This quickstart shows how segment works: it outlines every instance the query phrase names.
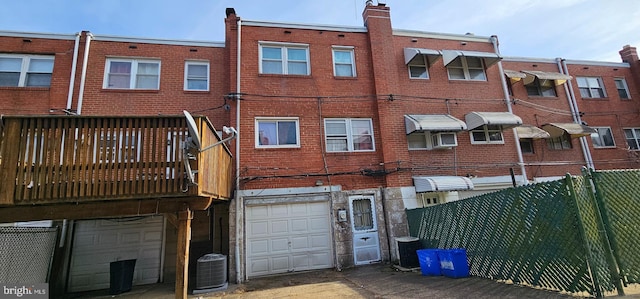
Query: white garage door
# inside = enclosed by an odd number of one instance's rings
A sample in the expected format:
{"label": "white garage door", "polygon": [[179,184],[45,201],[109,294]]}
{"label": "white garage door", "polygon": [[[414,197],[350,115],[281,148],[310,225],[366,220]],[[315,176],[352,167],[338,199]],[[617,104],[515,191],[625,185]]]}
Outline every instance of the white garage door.
{"label": "white garage door", "polygon": [[85,220],[76,222],[75,226],[69,278],[69,291],[73,292],[103,289],[108,289],[110,285],[110,262],[121,260],[136,259],[133,285],[151,284],[159,282],[161,258],[163,218],[159,216],[121,219]]}
{"label": "white garage door", "polygon": [[329,205],[328,201],[316,202],[260,205],[246,207],[247,234],[247,276],[252,277],[273,274],[316,269],[332,268],[333,264],[332,259]]}

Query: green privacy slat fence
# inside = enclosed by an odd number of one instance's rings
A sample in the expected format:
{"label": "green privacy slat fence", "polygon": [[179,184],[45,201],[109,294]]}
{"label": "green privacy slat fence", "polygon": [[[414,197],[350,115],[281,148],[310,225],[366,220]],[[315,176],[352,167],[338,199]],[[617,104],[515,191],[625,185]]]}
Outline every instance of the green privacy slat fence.
{"label": "green privacy slat fence", "polygon": [[640,227],[640,206],[640,171],[586,173],[582,176],[567,177],[563,180],[542,183],[504,190],[446,204],[406,211],[411,235],[420,238],[425,248],[466,248],[471,275],[575,293],[587,292],[597,298],[617,289],[622,294],[622,287],[618,278],[618,266],[629,282],[637,282],[640,277],[640,241],[635,237]]}

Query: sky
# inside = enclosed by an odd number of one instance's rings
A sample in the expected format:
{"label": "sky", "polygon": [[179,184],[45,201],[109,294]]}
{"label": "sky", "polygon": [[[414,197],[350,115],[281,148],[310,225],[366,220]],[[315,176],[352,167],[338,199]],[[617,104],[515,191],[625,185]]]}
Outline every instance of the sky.
{"label": "sky", "polygon": [[[391,0],[386,0],[385,4],[391,8],[392,28],[442,33],[461,34],[472,33],[479,36],[499,36],[501,56],[509,56],[553,59],[557,57],[573,60],[585,60],[621,62],[618,52],[626,44],[640,48],[640,0]],[[0,31],[10,31],[72,34],[85,30],[100,35],[223,42],[225,9],[229,7],[234,8],[238,16],[245,20],[364,27],[361,15],[366,0],[329,0],[319,1],[297,0],[44,0],[4,0],[0,12]]]}

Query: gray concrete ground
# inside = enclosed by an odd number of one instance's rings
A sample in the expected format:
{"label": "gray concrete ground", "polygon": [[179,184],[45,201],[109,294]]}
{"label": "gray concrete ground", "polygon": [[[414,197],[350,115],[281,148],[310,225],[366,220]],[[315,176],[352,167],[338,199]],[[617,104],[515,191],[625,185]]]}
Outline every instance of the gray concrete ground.
{"label": "gray concrete ground", "polygon": [[[252,279],[242,284],[230,283],[226,290],[198,295],[189,294],[189,298],[331,298],[584,298],[578,296],[514,285],[476,277],[454,279],[441,276],[422,276],[420,271],[399,271],[387,264],[376,264],[337,271],[330,269],[258,278]],[[153,284],[155,285],[136,286],[129,292],[118,295],[108,295],[108,290],[79,294],[70,294],[64,298],[80,299],[89,298],[175,298],[173,284]],[[640,298],[635,294],[624,298]]]}

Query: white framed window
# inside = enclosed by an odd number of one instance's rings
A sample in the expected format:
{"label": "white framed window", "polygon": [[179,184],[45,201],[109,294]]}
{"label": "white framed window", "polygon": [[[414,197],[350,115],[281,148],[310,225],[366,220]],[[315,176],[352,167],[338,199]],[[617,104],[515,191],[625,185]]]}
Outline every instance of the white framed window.
{"label": "white framed window", "polygon": [[300,147],[299,119],[294,117],[286,118],[266,118],[256,118],[255,123],[256,127],[255,134],[255,143],[257,148],[285,148]]}
{"label": "white framed window", "polygon": [[416,57],[410,61],[408,65],[409,75],[411,79],[429,79],[428,66],[428,59],[427,55],[416,55]]}
{"label": "white framed window", "polygon": [[555,97],[556,97],[555,83],[554,80],[540,80],[539,78],[535,78],[530,84],[525,84],[525,87],[529,96]]}
{"label": "white framed window", "polygon": [[452,147],[457,146],[457,137],[455,132],[435,132],[426,131],[422,132],[417,132],[407,135],[409,150],[420,150],[424,149],[428,150],[439,149],[447,149]]}
{"label": "white framed window", "polygon": [[610,127],[594,127],[596,133],[591,133],[591,139],[593,143],[594,148],[606,148],[615,147],[614,139],[613,138],[612,131]]}
{"label": "white framed window", "polygon": [[329,119],[325,119],[325,140],[327,152],[351,152],[374,151],[375,148],[372,123],[372,119],[336,119],[333,118]]}
{"label": "white framed window", "polygon": [[504,141],[501,127],[496,125],[484,125],[474,129],[470,131],[471,144],[504,144]]}
{"label": "white framed window", "polygon": [[640,150],[640,128],[626,128],[624,129],[625,137],[629,149],[634,150]]}
{"label": "white framed window", "polygon": [[49,87],[51,84],[51,79],[53,70],[54,60],[54,56],[36,55],[24,55],[0,54],[0,86],[27,87]]}
{"label": "white framed window", "polygon": [[209,62],[203,61],[185,61],[185,69],[184,90],[191,91],[209,91]]}
{"label": "white framed window", "polygon": [[534,154],[534,150],[533,139],[529,138],[525,138],[519,140],[521,151],[524,154]]}
{"label": "white framed window", "polygon": [[309,46],[305,44],[290,44],[268,43],[260,43],[259,46],[260,64],[260,68],[259,72],[262,74],[273,74],[296,75],[310,75],[309,50]]}
{"label": "white framed window", "polygon": [[332,52],[333,56],[334,76],[339,77],[356,77],[355,60],[353,47],[334,47]]}
{"label": "white framed window", "polygon": [[159,89],[160,71],[160,60],[135,59],[113,58],[106,59],[105,76],[103,88],[108,89],[144,89],[155,90]]}
{"label": "white framed window", "polygon": [[614,80],[620,99],[631,99],[630,95],[626,81],[624,78],[615,78]]}
{"label": "white framed window", "polygon": [[571,139],[569,135],[570,134],[565,133],[564,134],[558,137],[548,138],[546,139],[547,143],[549,149],[556,150],[560,150],[571,149],[572,147]]}
{"label": "white framed window", "polygon": [[597,77],[577,77],[577,81],[580,93],[583,98],[602,98],[606,97],[606,94],[603,83],[601,78]]}
{"label": "white framed window", "polygon": [[465,80],[482,81],[486,81],[486,76],[485,72],[483,59],[479,57],[465,56],[458,56],[450,63],[447,66],[448,75],[450,80]]}

